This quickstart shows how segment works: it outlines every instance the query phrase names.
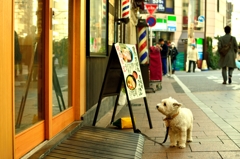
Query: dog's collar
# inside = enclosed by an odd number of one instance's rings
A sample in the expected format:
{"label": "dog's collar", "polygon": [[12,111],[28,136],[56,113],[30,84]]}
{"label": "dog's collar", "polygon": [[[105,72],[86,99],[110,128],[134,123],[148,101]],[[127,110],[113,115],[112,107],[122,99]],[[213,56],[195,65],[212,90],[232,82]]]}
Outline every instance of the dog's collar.
{"label": "dog's collar", "polygon": [[174,119],[179,113],[179,110],[178,112],[171,117],[172,116],[164,118],[163,121],[169,121]]}

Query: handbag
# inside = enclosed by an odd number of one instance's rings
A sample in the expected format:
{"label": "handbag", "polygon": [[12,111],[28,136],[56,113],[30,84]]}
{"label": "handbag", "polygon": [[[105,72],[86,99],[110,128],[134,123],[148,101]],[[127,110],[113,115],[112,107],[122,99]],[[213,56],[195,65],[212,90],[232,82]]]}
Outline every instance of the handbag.
{"label": "handbag", "polygon": [[231,36],[229,43],[224,45],[223,46],[219,51],[220,55],[224,57],[225,55],[226,57],[226,55],[230,49],[231,47],[232,42],[232,38]]}

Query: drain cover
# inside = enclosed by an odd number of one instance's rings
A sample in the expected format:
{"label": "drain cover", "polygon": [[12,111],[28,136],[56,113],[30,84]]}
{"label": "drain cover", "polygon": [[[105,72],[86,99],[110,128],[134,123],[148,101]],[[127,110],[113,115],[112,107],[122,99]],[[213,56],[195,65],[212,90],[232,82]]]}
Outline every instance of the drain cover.
{"label": "drain cover", "polygon": [[144,137],[140,134],[133,133],[129,132],[124,132],[120,130],[90,126],[84,126],[71,136],[65,140],[54,149],[45,157],[46,159],[61,158],[98,158],[96,159],[103,158],[112,158],[116,159],[133,158],[142,158],[142,154],[144,142]]}

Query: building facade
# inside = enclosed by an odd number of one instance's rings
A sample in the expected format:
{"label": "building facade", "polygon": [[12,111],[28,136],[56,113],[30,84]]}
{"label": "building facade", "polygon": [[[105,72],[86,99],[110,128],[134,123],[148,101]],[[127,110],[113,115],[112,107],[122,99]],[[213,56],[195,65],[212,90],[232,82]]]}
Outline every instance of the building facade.
{"label": "building facade", "polygon": [[[154,41],[153,44],[156,43],[159,38],[162,38],[167,41],[174,41],[177,46],[181,52],[185,50],[184,47],[184,42],[187,38],[188,34],[187,30],[188,28],[188,20],[189,4],[191,0],[184,0],[180,1],[172,0],[167,0],[165,1],[151,1],[148,3],[158,4],[158,6],[162,6],[164,4],[163,10],[157,9],[154,15],[157,20],[157,26],[152,28]],[[205,24],[206,21],[206,36],[212,37],[219,35],[223,35],[224,33],[223,27],[227,24],[226,11],[227,4],[226,0],[217,0],[209,1],[200,0],[193,1],[193,6],[195,26],[194,28],[195,38],[204,38],[204,34]],[[145,11],[140,15],[145,19],[150,15]],[[205,18],[204,21],[199,21],[199,17],[203,16]],[[169,29],[169,23],[175,28],[173,29]],[[169,17],[173,17],[173,20],[169,19]],[[206,6],[206,16],[205,13],[205,8]],[[205,5],[205,1],[207,4]]]}

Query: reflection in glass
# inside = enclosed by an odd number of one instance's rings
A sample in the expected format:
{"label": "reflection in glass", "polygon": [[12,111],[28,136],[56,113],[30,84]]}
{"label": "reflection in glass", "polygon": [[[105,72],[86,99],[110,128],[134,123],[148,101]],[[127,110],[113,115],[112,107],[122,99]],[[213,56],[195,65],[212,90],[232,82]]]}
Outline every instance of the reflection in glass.
{"label": "reflection in glass", "polygon": [[43,31],[43,23],[42,19],[43,15],[43,0],[26,0],[28,1],[15,0],[14,3],[15,10],[14,17],[14,50],[15,76],[15,80],[14,84],[15,88],[15,119],[16,133],[20,132],[31,126],[37,122],[44,119],[44,108],[43,101],[44,101],[42,92],[44,87],[43,82],[43,61],[44,57],[43,46],[44,42]]}
{"label": "reflection in glass", "polygon": [[70,75],[69,75],[71,60],[69,53],[69,21],[68,0],[57,0],[59,1],[54,1],[53,6],[53,17],[52,21],[53,27],[52,25],[53,35],[53,51],[52,49],[53,55],[53,101],[53,115],[55,115],[61,112],[71,106],[70,83],[69,85],[70,80],[69,79]]}
{"label": "reflection in glass", "polygon": [[90,52],[92,52],[102,55],[100,54],[104,54],[106,55],[106,26],[107,20],[106,22],[107,17],[106,12],[107,7],[106,4],[106,0],[97,0],[99,1],[94,0],[90,0],[90,40]]}

